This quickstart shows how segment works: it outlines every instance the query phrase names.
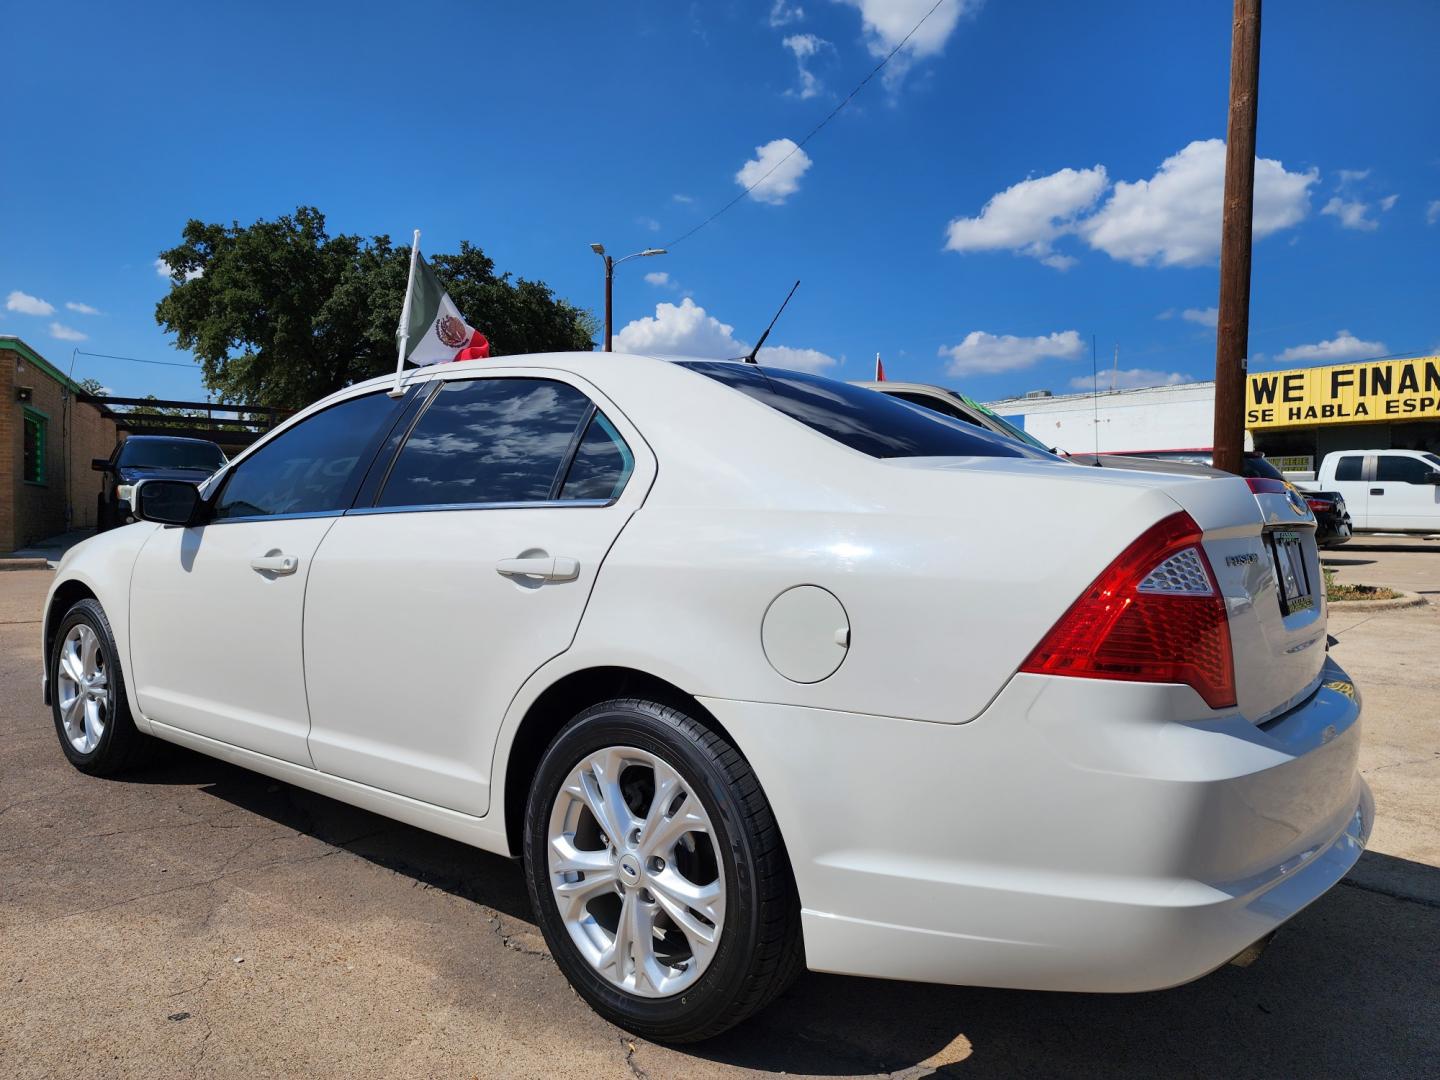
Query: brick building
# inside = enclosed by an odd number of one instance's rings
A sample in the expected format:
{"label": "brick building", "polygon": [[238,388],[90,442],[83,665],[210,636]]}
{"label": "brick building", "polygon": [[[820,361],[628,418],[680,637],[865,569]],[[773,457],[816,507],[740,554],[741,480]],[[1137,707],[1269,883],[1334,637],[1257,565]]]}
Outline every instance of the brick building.
{"label": "brick building", "polygon": [[117,440],[117,426],[94,407],[74,400],[81,388],[18,337],[0,334],[0,554],[72,529],[93,527],[102,477],[91,469],[92,458],[109,456]]}

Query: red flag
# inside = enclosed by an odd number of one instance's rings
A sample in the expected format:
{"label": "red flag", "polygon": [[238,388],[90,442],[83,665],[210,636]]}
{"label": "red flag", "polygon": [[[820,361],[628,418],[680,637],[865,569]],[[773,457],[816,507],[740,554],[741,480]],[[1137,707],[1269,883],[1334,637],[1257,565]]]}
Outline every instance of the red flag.
{"label": "red flag", "polygon": [[490,358],[490,344],[485,336],[480,331],[476,330],[472,334],[467,345],[458,352],[453,359],[459,361]]}
{"label": "red flag", "polygon": [[878,351],[876,355],[874,381],[886,381],[883,363]]}

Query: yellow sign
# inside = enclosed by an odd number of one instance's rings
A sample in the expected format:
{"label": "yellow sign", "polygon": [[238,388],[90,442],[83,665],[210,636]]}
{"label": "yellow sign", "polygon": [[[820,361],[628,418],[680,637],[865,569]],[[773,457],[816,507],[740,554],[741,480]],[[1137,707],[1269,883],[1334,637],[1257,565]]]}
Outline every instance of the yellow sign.
{"label": "yellow sign", "polygon": [[1350,365],[1338,365],[1249,375],[1247,382],[1246,426],[1248,430],[1332,424],[1405,421],[1440,418],[1440,356],[1409,359],[1376,361]]}

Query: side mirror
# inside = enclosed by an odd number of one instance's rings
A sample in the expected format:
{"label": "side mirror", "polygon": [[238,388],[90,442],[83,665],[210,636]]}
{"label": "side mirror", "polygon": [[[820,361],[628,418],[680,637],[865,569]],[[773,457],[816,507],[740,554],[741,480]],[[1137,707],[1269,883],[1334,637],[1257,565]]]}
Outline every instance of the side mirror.
{"label": "side mirror", "polygon": [[186,526],[194,521],[201,503],[199,492],[195,485],[185,481],[150,479],[140,481],[134,485],[132,497],[132,513],[138,519],[167,525]]}
{"label": "side mirror", "polygon": [[108,458],[93,458],[91,464],[92,470],[101,472],[108,471],[110,463]]}

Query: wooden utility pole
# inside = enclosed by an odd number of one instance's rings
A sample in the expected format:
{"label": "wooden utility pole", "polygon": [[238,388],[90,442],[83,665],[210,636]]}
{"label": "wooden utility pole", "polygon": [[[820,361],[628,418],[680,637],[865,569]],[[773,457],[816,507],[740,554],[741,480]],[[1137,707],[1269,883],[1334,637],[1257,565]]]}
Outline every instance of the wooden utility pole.
{"label": "wooden utility pole", "polygon": [[1234,0],[1220,268],[1219,308],[1217,334],[1213,464],[1216,468],[1239,474],[1242,468],[1251,268],[1254,170],[1258,95],[1261,0]]}

